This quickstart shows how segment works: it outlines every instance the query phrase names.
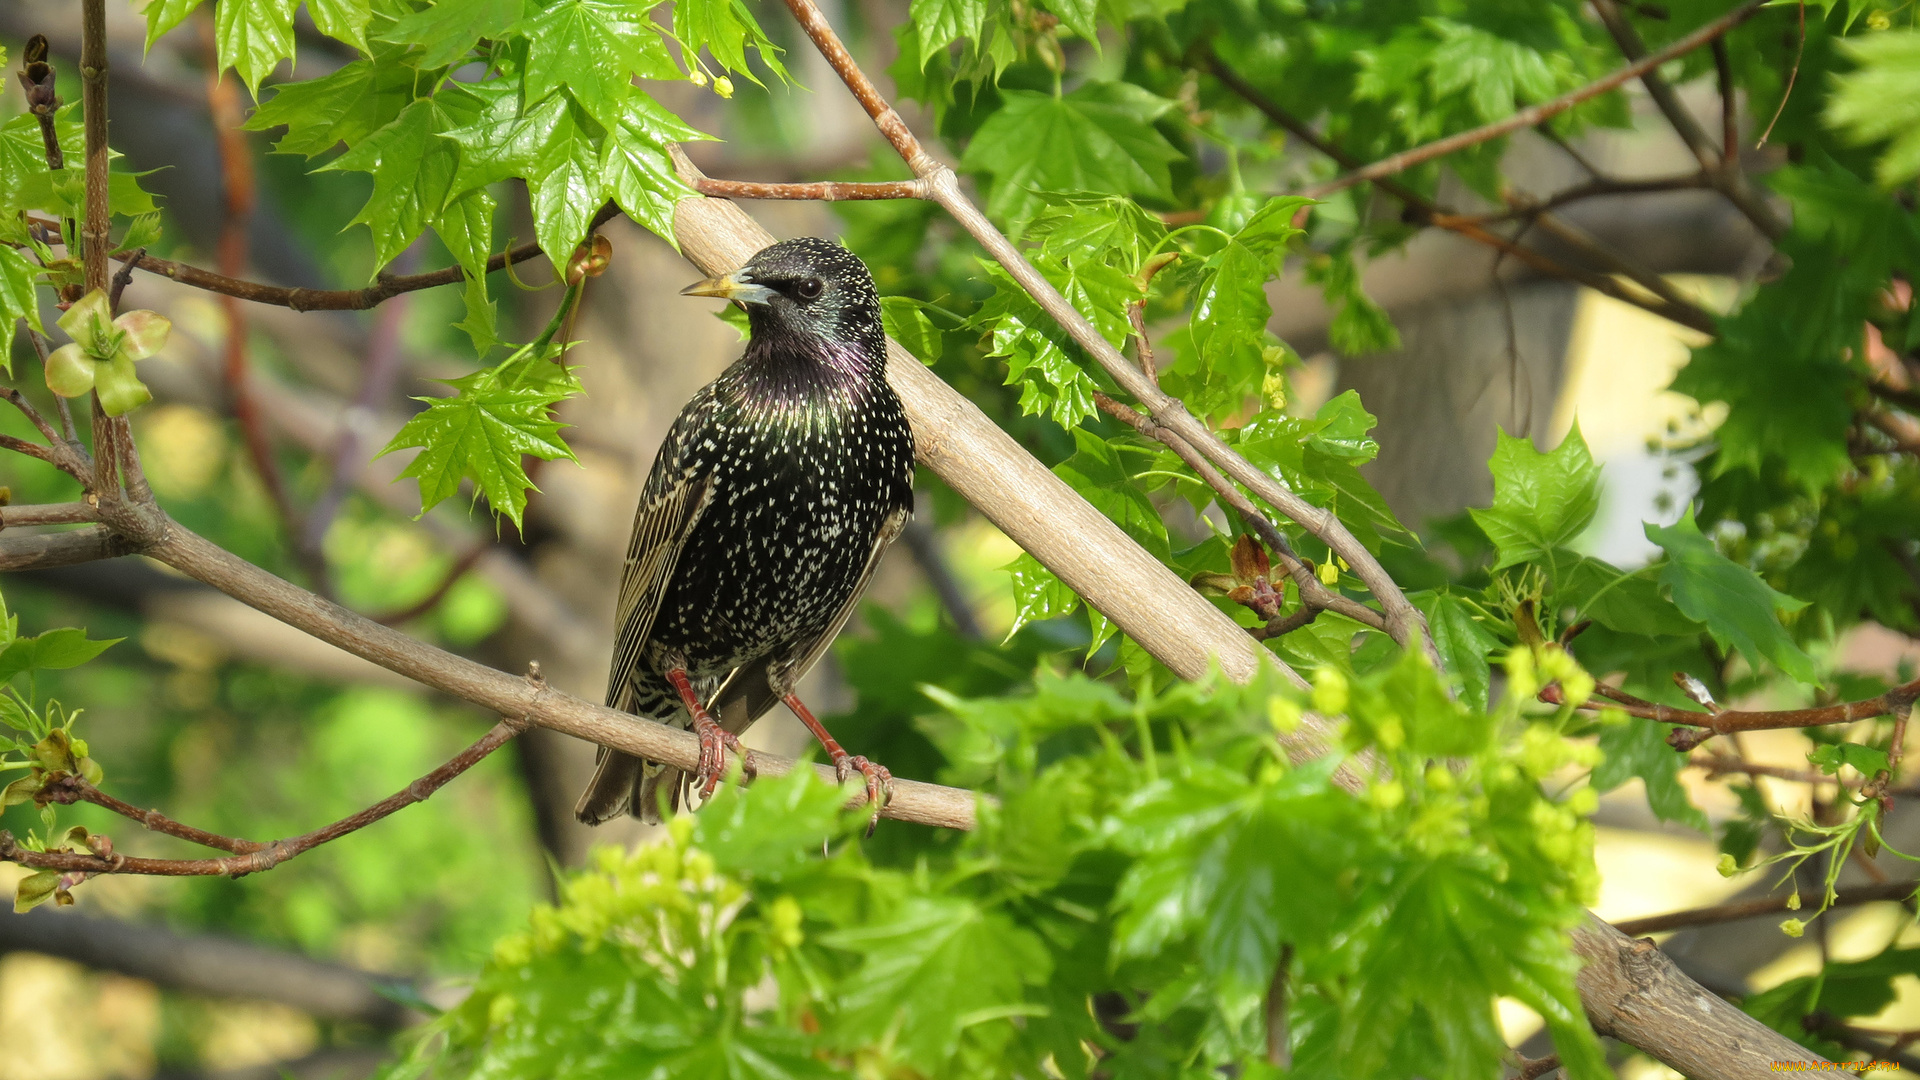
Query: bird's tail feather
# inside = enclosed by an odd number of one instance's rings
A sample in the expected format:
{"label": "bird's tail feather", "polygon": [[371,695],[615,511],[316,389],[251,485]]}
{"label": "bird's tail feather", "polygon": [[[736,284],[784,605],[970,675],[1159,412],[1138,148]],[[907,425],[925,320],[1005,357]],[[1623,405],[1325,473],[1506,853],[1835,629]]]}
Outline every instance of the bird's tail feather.
{"label": "bird's tail feather", "polygon": [[647,762],[640,758],[620,752],[603,749],[592,779],[576,805],[575,812],[577,819],[589,825],[599,825],[647,806],[642,800],[646,784]]}

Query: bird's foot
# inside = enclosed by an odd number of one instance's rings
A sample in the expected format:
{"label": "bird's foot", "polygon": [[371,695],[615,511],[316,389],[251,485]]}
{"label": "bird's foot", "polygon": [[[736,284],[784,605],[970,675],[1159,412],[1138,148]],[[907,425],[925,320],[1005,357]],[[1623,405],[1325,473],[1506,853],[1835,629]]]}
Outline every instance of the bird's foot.
{"label": "bird's foot", "polygon": [[865,835],[870,838],[877,827],[881,811],[891,798],[891,787],[892,773],[885,767],[873,762],[861,755],[847,755],[843,753],[834,758],[835,775],[843,784],[853,771],[857,771],[865,778],[868,800],[873,812]]}
{"label": "bird's foot", "polygon": [[700,789],[700,797],[703,802],[710,799],[727,770],[727,751],[730,750],[742,760],[744,777],[751,779],[754,772],[750,755],[742,747],[737,736],[721,727],[703,709],[693,714],[693,726],[700,743],[700,751],[695,776]]}

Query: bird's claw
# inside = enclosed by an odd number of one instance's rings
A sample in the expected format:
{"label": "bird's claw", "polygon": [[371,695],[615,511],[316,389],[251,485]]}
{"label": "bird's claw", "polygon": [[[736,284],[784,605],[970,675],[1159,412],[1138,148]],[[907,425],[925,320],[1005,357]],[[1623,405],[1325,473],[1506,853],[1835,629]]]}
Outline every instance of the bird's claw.
{"label": "bird's claw", "polygon": [[861,755],[843,755],[834,762],[836,774],[839,781],[844,783],[853,771],[858,771],[865,779],[868,801],[873,811],[865,835],[870,838],[877,827],[881,811],[891,798],[891,787],[892,773],[885,767],[873,762]]}
{"label": "bird's claw", "polygon": [[743,749],[736,735],[725,730],[707,716],[697,714],[694,718],[694,728],[700,744],[696,778],[700,785],[700,797],[703,802],[711,798],[727,769],[727,751],[730,750],[742,759],[743,773],[750,778],[753,772],[750,756]]}

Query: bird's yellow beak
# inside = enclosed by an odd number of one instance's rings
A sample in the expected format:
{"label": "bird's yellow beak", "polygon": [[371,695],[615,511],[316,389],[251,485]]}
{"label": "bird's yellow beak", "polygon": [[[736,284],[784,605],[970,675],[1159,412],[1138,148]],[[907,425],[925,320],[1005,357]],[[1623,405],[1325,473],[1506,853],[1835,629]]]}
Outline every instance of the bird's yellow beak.
{"label": "bird's yellow beak", "polygon": [[723,298],[742,303],[766,303],[774,291],[765,286],[752,283],[745,268],[728,275],[706,279],[695,283],[681,290],[681,295]]}

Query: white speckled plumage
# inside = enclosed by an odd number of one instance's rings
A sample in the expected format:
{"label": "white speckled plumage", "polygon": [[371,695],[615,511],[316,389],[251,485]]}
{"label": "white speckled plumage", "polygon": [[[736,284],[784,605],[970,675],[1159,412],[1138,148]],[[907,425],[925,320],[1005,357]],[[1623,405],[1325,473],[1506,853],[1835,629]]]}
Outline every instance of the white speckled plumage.
{"label": "white speckled plumage", "polygon": [[[913,444],[903,408],[885,378],[886,351],[878,300],[865,264],[836,243],[801,237],[766,248],[739,275],[771,290],[766,302],[747,304],[752,335],[743,357],[693,397],[668,432],[643,491],[621,584],[608,705],[682,727],[691,723],[664,672],[680,665],[723,727],[737,734],[778,701],[819,657],[851,613],[885,547],[897,536],[912,508]],[[627,812],[650,818],[656,811],[655,785],[666,784],[677,802],[681,772],[603,750],[601,764],[575,812],[593,824]]]}

